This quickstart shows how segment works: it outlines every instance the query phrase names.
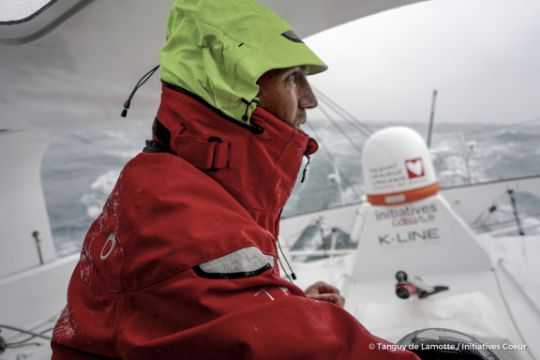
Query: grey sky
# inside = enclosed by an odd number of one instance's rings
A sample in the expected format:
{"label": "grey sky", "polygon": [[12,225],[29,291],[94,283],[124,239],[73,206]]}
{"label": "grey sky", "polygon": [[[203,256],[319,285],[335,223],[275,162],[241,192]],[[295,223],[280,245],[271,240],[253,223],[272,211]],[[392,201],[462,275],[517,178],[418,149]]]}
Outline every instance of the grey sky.
{"label": "grey sky", "polygon": [[[306,42],[329,64],[331,70],[311,78],[313,85],[327,94],[359,118],[369,121],[423,122],[428,120],[432,90],[436,88],[439,92],[437,115],[437,122],[480,122],[511,123],[540,117],[540,0],[433,0],[401,8],[359,20],[308,38]],[[318,118],[322,114],[314,110],[310,116]]]}

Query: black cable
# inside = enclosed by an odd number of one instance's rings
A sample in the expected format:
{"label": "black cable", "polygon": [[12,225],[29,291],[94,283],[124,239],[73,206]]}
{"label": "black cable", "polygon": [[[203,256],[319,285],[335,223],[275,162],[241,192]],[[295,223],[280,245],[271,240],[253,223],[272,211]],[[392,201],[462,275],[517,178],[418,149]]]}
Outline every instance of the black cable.
{"label": "black cable", "polygon": [[[31,335],[31,336],[25,339],[15,342],[11,343],[7,343],[7,346],[10,347],[16,347],[29,341],[37,337],[36,335]],[[47,329],[42,331],[38,334],[42,335],[54,329],[55,328],[49,328]]]}
{"label": "black cable", "polygon": [[51,340],[51,337],[38,333],[31,331],[8,325],[2,324],[0,324],[0,328],[2,328],[10,330],[15,331],[26,334],[41,338],[47,340]]}
{"label": "black cable", "polygon": [[39,346],[43,345],[40,343],[35,342],[31,343],[27,343],[12,345],[8,344],[8,348],[10,348],[14,349],[23,347],[32,346]]}
{"label": "black cable", "polygon": [[355,142],[351,139],[347,133],[330,115],[324,108],[325,107],[321,104],[320,103],[319,108],[319,109],[326,117],[341,133],[348,141],[358,152],[360,154],[362,154],[362,149],[357,146]]}
{"label": "black cable", "polygon": [[369,126],[357,119],[349,112],[341,106],[330,97],[328,96],[320,90],[316,88],[314,88],[318,95],[321,100],[325,101],[327,106],[329,106],[336,114],[341,116],[367,137],[368,137],[374,132]]}
{"label": "black cable", "polygon": [[[500,225],[504,225],[512,223],[515,223],[516,221],[514,218],[506,220],[496,222],[492,224],[481,224],[469,227],[474,230],[489,227],[495,227]],[[540,217],[540,213],[534,213],[536,214],[525,215],[527,216],[522,216],[521,219],[535,218],[539,218]],[[539,224],[531,226],[525,228],[537,227],[540,226],[540,224]],[[497,229],[492,229],[495,230],[499,230]]]}
{"label": "black cable", "polygon": [[341,176],[345,179],[346,183],[350,186],[351,189],[358,199],[361,199],[361,197],[356,191],[354,188],[354,184],[345,174],[345,172],[341,171],[338,165],[338,163],[336,159],[332,154],[332,153],[326,145],[322,138],[313,126],[310,125],[310,123],[306,123],[306,127],[308,127],[310,132],[312,132],[332,162],[332,163],[336,165],[337,170],[341,172]]}
{"label": "black cable", "polygon": [[361,132],[368,137],[373,133],[373,130],[366,124],[358,119],[349,112],[330,97],[320,90],[316,88],[314,88],[320,98],[327,103],[328,106],[331,107],[336,114],[341,116],[345,119],[355,127]]}
{"label": "black cable", "polygon": [[157,70],[160,66],[161,65],[157,65],[150,70],[141,77],[133,89],[128,98],[124,103],[124,107],[122,111],[121,116],[125,118],[130,107],[131,101],[133,98],[138,89],[144,85],[152,76]]}
{"label": "black cable", "polygon": [[332,103],[328,102],[329,103],[321,102],[324,106],[326,106],[332,110],[337,116],[345,120],[350,126],[351,123],[353,128],[354,128],[367,138],[372,134],[372,133],[371,129],[368,130],[361,127],[355,122],[351,120],[347,116],[340,113],[339,109],[336,109]]}
{"label": "black cable", "polygon": [[[284,253],[280,244],[279,240],[277,241],[279,250],[281,253],[281,254],[286,262],[291,273],[291,277],[292,277],[294,281],[295,279],[296,281],[297,277],[288,260]],[[279,260],[279,257],[278,258]]]}
{"label": "black cable", "polygon": [[293,281],[290,277],[280,258],[278,255],[278,261],[282,269],[285,274],[285,275],[290,282],[292,283]]}
{"label": "black cable", "polygon": [[[518,336],[522,339],[523,343],[525,343],[525,338],[517,325],[516,319],[514,317],[512,312],[507,298],[506,293],[503,288],[501,282],[498,272],[494,268],[493,272],[497,285],[500,294],[504,305],[513,325],[517,332]],[[513,276],[509,272],[503,264],[501,258],[498,262],[498,264],[502,270],[506,273],[506,276],[510,278],[514,283],[514,285],[517,285],[517,282]],[[518,287],[521,291],[525,297],[530,302],[529,296],[523,291],[522,287]],[[532,355],[529,349],[527,347],[526,351],[531,355]]]}

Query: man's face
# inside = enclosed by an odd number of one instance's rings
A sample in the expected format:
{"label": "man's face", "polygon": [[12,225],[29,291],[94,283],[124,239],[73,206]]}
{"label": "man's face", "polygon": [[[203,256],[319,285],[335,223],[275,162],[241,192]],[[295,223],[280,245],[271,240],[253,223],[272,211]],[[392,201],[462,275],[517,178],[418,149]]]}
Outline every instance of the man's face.
{"label": "man's face", "polygon": [[285,121],[296,128],[305,123],[307,118],[306,109],[311,109],[317,107],[317,100],[307,80],[307,68],[298,66],[292,68],[271,70],[261,76],[258,82],[260,89],[258,96],[260,100],[259,106],[281,119]]}

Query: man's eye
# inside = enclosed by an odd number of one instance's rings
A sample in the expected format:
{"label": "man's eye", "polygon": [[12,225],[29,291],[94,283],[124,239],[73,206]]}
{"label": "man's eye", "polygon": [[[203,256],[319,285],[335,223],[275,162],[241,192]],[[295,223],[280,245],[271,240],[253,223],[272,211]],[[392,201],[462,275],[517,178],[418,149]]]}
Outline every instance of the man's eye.
{"label": "man's eye", "polygon": [[297,78],[297,73],[295,73],[297,72],[293,73],[287,76],[287,81],[294,82],[296,82]]}

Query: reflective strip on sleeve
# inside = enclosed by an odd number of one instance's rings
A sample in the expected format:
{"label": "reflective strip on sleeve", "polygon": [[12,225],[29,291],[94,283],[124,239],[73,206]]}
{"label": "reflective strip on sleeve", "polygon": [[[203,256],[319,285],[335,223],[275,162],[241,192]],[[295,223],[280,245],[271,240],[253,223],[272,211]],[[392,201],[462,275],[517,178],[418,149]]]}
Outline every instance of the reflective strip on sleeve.
{"label": "reflective strip on sleeve", "polygon": [[254,276],[266,271],[274,266],[274,256],[263,254],[257,247],[247,247],[210,261],[197,265],[194,269],[199,276],[211,278],[236,278]]}

